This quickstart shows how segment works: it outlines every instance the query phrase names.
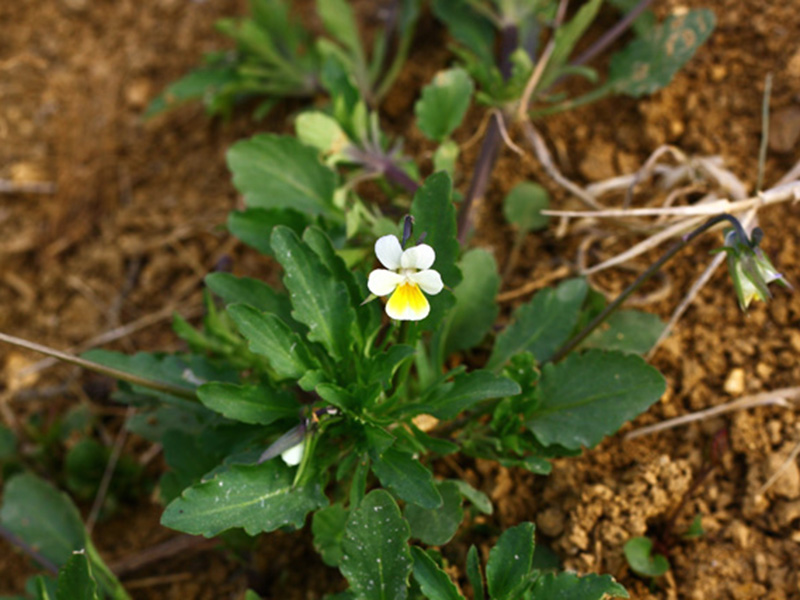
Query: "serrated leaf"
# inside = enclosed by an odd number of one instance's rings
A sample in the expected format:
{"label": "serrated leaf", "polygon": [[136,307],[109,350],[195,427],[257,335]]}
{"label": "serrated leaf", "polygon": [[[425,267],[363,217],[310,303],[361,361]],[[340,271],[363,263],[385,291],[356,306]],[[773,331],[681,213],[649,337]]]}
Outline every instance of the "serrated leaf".
{"label": "serrated leaf", "polygon": [[467,576],[472,587],[474,600],[484,600],[485,596],[485,591],[483,577],[481,567],[481,561],[476,545],[471,545],[467,555],[467,561],[466,568]]}
{"label": "serrated leaf", "polygon": [[372,455],[373,463],[371,468],[384,487],[391,489],[395,494],[405,501],[430,509],[436,508],[442,504],[442,498],[434,483],[432,473],[410,454],[399,450],[394,447],[390,447],[380,456]]}
{"label": "serrated leaf", "polygon": [[614,313],[583,342],[581,348],[595,348],[607,350],[616,350],[643,355],[649,351],[658,339],[664,329],[665,325],[657,315],[634,310],[622,310]]}
{"label": "serrated leaf", "polygon": [[459,493],[481,512],[490,516],[493,512],[493,506],[489,497],[484,493],[470,486],[466,481],[460,480],[452,480],[458,488]]}
{"label": "serrated leaf", "polygon": [[249,208],[279,209],[292,209],[303,213],[340,219],[340,211],[333,205],[333,196],[336,184],[336,175],[332,170],[320,162],[317,150],[304,145],[294,137],[269,134],[261,134],[236,143],[228,150],[227,161],[233,176],[234,185],[242,193]]}
{"label": "serrated leaf", "polygon": [[508,193],[504,200],[503,211],[506,221],[518,228],[519,232],[523,234],[528,232],[546,228],[549,222],[549,216],[541,214],[541,211],[549,208],[550,197],[546,189],[537,183],[524,181],[518,184]]}
{"label": "serrated leaf", "polygon": [[486,576],[490,598],[494,600],[515,600],[521,596],[520,592],[529,582],[534,550],[534,525],[530,523],[522,523],[503,532],[498,541],[490,553],[486,568]]}
{"label": "serrated leaf", "polygon": [[12,533],[24,541],[30,546],[35,547],[42,556],[57,565],[63,565],[71,558],[73,551],[80,550],[86,547],[87,537],[79,512],[67,495],[61,492],[45,481],[30,473],[24,473],[11,478],[4,487],[3,504],[0,514],[0,522]]}
{"label": "serrated leaf", "polygon": [[56,592],[56,600],[97,600],[97,585],[92,577],[88,560],[83,551],[74,553],[59,571]]}
{"label": "serrated leaf", "polygon": [[476,404],[484,400],[516,395],[521,392],[519,385],[514,381],[506,377],[500,376],[486,370],[477,370],[469,373],[462,373],[458,375],[451,381],[442,383],[425,396],[422,406],[415,409],[416,413],[428,413],[440,419],[452,419],[460,413],[471,408]]}
{"label": "serrated leaf", "polygon": [[632,538],[625,543],[623,550],[626,558],[632,570],[642,575],[650,577],[657,577],[663,575],[670,569],[670,565],[667,559],[661,554],[653,554],[653,541],[646,537],[641,536]]}
{"label": "serrated leaf", "polygon": [[414,504],[405,505],[404,515],[409,524],[411,531],[411,536],[430,546],[441,546],[450,541],[457,531],[463,518],[462,499],[457,485],[450,481],[438,482],[437,487],[442,498],[442,503],[439,507],[432,509],[426,509]]}
{"label": "serrated leaf", "polygon": [[616,92],[638,97],[652,93],[668,85],[674,76],[694,54],[698,47],[706,41],[714,29],[715,19],[713,12],[707,9],[695,9],[680,15],[671,15],[660,25],[654,28],[646,37],[636,39],[618,53],[612,56],[609,68],[609,80],[607,85]]}
{"label": "serrated leaf", "polygon": [[465,600],[446,572],[442,570],[426,552],[420,548],[412,545],[411,552],[413,559],[413,574],[426,598],[430,600]]}
{"label": "serrated leaf", "polygon": [[347,523],[340,570],[349,582],[356,599],[361,600],[404,600],[407,596],[407,582],[413,565],[407,542],[409,538],[408,526],[402,517],[396,503],[388,492],[379,489],[369,493],[352,513]]}
{"label": "serrated leaf", "polygon": [[289,292],[294,309],[292,315],[298,321],[309,327],[308,339],[322,344],[335,359],[340,360],[347,356],[353,343],[350,329],[355,319],[355,314],[351,304],[346,284],[329,271],[311,248],[300,240],[294,232],[287,228],[278,226],[272,232],[271,243],[277,259],[285,270],[284,283]]}
{"label": "serrated leaf", "polygon": [[323,481],[319,479],[302,486],[293,486],[295,469],[289,467],[279,460],[271,460],[258,465],[234,465],[209,480],[190,487],[168,505],[162,516],[161,523],[166,527],[187,533],[212,537],[231,528],[242,528],[251,536],[288,526],[297,529],[302,527],[309,512],[327,505],[328,501],[322,490]]}
{"label": "serrated leaf", "polygon": [[460,125],[469,106],[474,88],[472,80],[465,70],[460,68],[453,68],[437,73],[431,83],[425,86],[422,90],[420,99],[415,103],[415,112],[419,129],[430,139],[441,142],[451,134]]}
{"label": "serrated leaf", "polygon": [[277,292],[270,286],[261,280],[245,277],[238,277],[231,274],[218,272],[208,274],[204,280],[207,287],[227,304],[246,304],[262,312],[274,314],[291,326],[293,322],[290,316],[291,305],[287,296]]}
{"label": "serrated leaf", "polygon": [[388,387],[394,374],[401,365],[415,355],[415,348],[402,344],[394,344],[384,352],[372,356],[367,364],[367,381],[380,383],[384,388]]}
{"label": "serrated leaf", "polygon": [[476,248],[465,253],[459,264],[464,278],[453,291],[457,303],[449,312],[443,326],[435,334],[445,336],[442,359],[454,353],[471,348],[480,343],[493,326],[499,311],[499,307],[495,299],[500,287],[500,278],[494,258],[487,250]]}
{"label": "serrated leaf", "polygon": [[278,377],[296,379],[318,366],[302,339],[275,315],[263,313],[247,305],[237,304],[228,307],[228,313],[236,324],[240,332],[249,342],[250,350],[267,358]]}
{"label": "serrated leaf", "polygon": [[299,234],[309,222],[309,216],[291,209],[279,209],[249,208],[243,211],[232,211],[228,214],[227,226],[232,235],[263,254],[272,256],[273,252],[269,242],[272,229],[276,226],[281,225],[286,226]]}
{"label": "serrated leaf", "polygon": [[629,598],[627,591],[610,576],[593,574],[582,576],[569,572],[547,573],[538,578],[533,589],[532,600],[603,600],[610,597],[619,598]]}
{"label": "serrated leaf", "polygon": [[557,444],[576,451],[583,446],[590,448],[599,443],[604,436],[613,434],[626,422],[634,418],[658,400],[665,390],[665,381],[659,372],[636,355],[591,350],[581,354],[570,354],[562,363],[544,365],[540,382],[540,401],[535,412],[526,425],[543,445]]}
{"label": "serrated leaf", "polygon": [[321,111],[307,111],[300,114],[295,121],[295,127],[299,140],[305,144],[316,148],[325,155],[335,155],[342,151],[350,143],[348,137],[335,119]]}
{"label": "serrated leaf", "polygon": [[283,418],[298,418],[300,406],[293,394],[264,385],[239,385],[216,382],[212,382],[203,385],[197,389],[198,398],[204,405],[230,419],[246,423],[267,425]]}
{"label": "serrated leaf", "polygon": [[487,365],[487,369],[498,370],[513,356],[521,352],[531,352],[539,362],[548,360],[560,345],[565,342],[573,330],[580,314],[580,310],[588,290],[585,280],[575,278],[563,282],[556,288],[547,288],[537,293],[532,300],[515,310],[512,321],[497,338],[494,349]]}
{"label": "serrated leaf", "polygon": [[325,564],[332,567],[336,567],[340,564],[343,554],[343,543],[345,535],[345,528],[350,512],[341,504],[337,503],[316,511],[312,520],[312,530],[314,546]]}
{"label": "serrated leaf", "polygon": [[424,242],[435,250],[436,258],[432,268],[439,272],[446,286],[454,287],[460,283],[462,275],[457,265],[460,249],[457,239],[456,214],[452,201],[452,185],[449,175],[443,171],[429,176],[415,194],[411,208],[411,214],[414,219],[414,235],[426,234]]}

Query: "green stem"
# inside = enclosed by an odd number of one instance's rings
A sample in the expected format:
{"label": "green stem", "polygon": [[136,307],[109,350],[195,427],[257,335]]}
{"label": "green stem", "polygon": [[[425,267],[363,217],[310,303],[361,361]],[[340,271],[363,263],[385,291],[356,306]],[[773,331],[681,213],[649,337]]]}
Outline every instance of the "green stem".
{"label": "green stem", "polygon": [[725,213],[713,217],[686,235],[645,271],[632,283],[611,303],[577,334],[558,349],[547,362],[557,362],[576,347],[599,326],[604,322],[623,304],[626,299],[638,289],[651,277],[656,273],[672,258],[695,239],[717,224],[723,221],[728,221],[737,231],[742,240],[749,240],[740,222],[730,214]]}
{"label": "green stem", "polygon": [[47,355],[57,359],[112,378],[148,388],[157,391],[192,400],[197,400],[194,391],[172,384],[148,379],[69,354],[29,341],[2,333],[0,333],[0,341]]}

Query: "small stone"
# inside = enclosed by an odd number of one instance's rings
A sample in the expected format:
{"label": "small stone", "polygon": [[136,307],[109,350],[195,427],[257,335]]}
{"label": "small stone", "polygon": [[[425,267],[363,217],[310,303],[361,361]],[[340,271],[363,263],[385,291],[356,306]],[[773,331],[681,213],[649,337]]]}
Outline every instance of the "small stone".
{"label": "small stone", "polygon": [[716,64],[711,69],[711,77],[712,81],[717,82],[721,82],[726,78],[728,71],[726,66],[722,64]]}
{"label": "small stone", "polygon": [[723,387],[726,392],[735,396],[741,395],[745,389],[745,372],[743,368],[736,368],[731,370],[727,377]]}
{"label": "small stone", "polygon": [[150,79],[142,78],[137,78],[128,85],[125,90],[125,97],[127,102],[132,108],[141,109],[147,104],[152,94]]}
{"label": "small stone", "polygon": [[757,581],[762,583],[766,582],[768,571],[768,565],[766,555],[762,552],[757,552],[754,557],[755,574]]}
{"label": "small stone", "polygon": [[786,453],[775,453],[770,456],[768,460],[767,472],[769,477],[781,470],[781,474],[770,487],[769,490],[773,495],[792,500],[800,498],[800,471],[795,460],[786,463]]}
{"label": "small stone", "polygon": [[774,512],[777,521],[780,526],[790,526],[794,520],[800,517],[800,501],[795,500],[790,502],[781,502],[777,503]]}
{"label": "small stone", "polygon": [[800,107],[796,106],[790,106],[776,111],[770,116],[769,131],[769,146],[772,151],[779,153],[790,153],[795,149],[798,139],[800,139]]}
{"label": "small stone", "polygon": [[614,161],[614,149],[612,145],[607,143],[592,143],[583,159],[579,165],[579,170],[582,176],[591,182],[595,182],[615,177],[617,173],[613,163]]}
{"label": "small stone", "polygon": [[550,537],[557,537],[563,532],[565,523],[565,516],[563,511],[559,508],[555,506],[551,506],[538,514],[536,520],[537,526],[540,532]]}
{"label": "small stone", "polygon": [[750,532],[748,527],[740,520],[736,519],[731,522],[728,529],[728,532],[731,538],[740,549],[745,550],[750,546]]}

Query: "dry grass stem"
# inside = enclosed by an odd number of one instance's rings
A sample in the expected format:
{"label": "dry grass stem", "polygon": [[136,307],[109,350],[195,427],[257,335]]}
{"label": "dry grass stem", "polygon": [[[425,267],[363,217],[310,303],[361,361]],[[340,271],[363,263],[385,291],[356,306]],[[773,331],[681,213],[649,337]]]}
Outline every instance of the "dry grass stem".
{"label": "dry grass stem", "polygon": [[496,295],[496,301],[500,303],[510,301],[526,295],[544,287],[557,280],[561,279],[570,275],[572,269],[566,265],[558,268],[548,273],[544,276],[538,279],[529,282],[521,287]]}
{"label": "dry grass stem", "polygon": [[781,465],[769,478],[757,492],[755,496],[762,496],[780,477],[783,473],[797,458],[800,453],[800,441],[794,447],[787,458]]}
{"label": "dry grass stem", "polygon": [[787,408],[791,406],[790,402],[800,398],[800,386],[790,388],[783,388],[740,398],[728,403],[667,420],[656,424],[637,429],[626,434],[624,439],[628,440],[666,430],[697,421],[708,419],[729,412],[763,406],[773,405]]}

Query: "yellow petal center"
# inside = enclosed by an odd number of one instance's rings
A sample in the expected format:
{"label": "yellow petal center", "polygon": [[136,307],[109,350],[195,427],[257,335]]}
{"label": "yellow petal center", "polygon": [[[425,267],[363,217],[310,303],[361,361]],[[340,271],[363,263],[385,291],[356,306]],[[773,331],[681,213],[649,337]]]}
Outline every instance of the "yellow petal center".
{"label": "yellow petal center", "polygon": [[399,320],[419,320],[425,318],[429,311],[429,305],[427,300],[416,283],[405,281],[397,287],[391,296],[386,306],[387,313],[391,318]]}

